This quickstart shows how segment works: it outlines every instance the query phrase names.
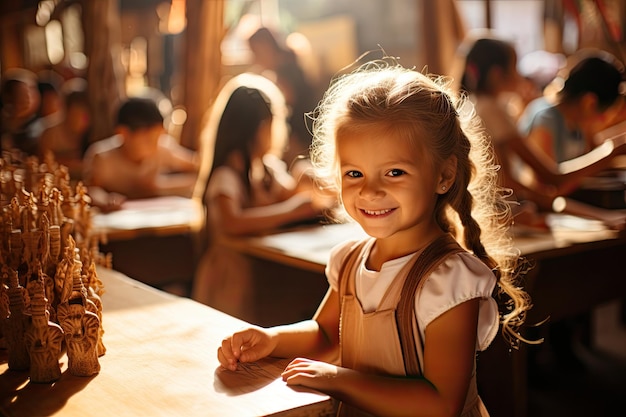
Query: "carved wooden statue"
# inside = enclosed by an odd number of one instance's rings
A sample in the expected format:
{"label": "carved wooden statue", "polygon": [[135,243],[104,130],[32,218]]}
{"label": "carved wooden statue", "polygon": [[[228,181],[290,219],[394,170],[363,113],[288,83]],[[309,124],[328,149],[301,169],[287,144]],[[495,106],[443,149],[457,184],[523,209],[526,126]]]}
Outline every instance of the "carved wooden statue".
{"label": "carved wooden statue", "polygon": [[30,381],[36,383],[50,383],[58,380],[61,376],[61,370],[59,359],[61,355],[62,345],[64,338],[62,327],[55,323],[49,320],[49,313],[47,307],[47,301],[44,295],[43,275],[40,280],[32,281],[29,284],[29,289],[32,294],[31,301],[31,311],[32,323],[25,335],[25,342],[30,358]]}
{"label": "carved wooden statue", "polygon": [[28,370],[30,363],[30,359],[25,342],[24,337],[29,325],[29,318],[25,313],[25,307],[29,302],[26,289],[20,285],[17,272],[3,265],[2,272],[3,276],[3,280],[8,282],[7,294],[9,302],[9,316],[5,319],[4,332],[8,350],[8,367],[12,370]]}
{"label": "carved wooden statue", "polygon": [[71,294],[68,300],[63,298],[57,309],[57,314],[60,324],[64,331],[67,348],[68,368],[71,374],[78,376],[90,376],[99,372],[100,368],[98,357],[98,343],[100,336],[100,320],[97,314],[98,309],[94,303],[87,298],[87,291],[81,279],[82,264],[76,255],[74,262],[71,266],[72,288]]}

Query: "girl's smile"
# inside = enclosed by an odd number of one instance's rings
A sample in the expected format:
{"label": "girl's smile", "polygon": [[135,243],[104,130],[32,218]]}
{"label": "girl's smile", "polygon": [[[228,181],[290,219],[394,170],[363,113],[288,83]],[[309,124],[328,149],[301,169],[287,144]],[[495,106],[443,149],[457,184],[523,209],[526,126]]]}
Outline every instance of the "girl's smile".
{"label": "girl's smile", "polygon": [[361,209],[361,210],[366,216],[377,217],[382,217],[387,215],[396,209],[373,210]]}

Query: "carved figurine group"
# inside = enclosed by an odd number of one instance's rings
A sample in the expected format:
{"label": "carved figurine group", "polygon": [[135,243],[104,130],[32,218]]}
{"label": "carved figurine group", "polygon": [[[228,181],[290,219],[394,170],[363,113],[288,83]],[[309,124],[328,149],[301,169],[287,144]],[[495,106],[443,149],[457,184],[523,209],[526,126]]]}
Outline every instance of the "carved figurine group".
{"label": "carved figurine group", "polygon": [[103,343],[102,302],[103,285],[97,276],[96,265],[111,267],[111,260],[98,251],[98,236],[92,236],[90,202],[86,188],[80,182],[73,188],[70,184],[68,169],[49,158],[41,164],[37,158],[31,157],[22,162],[15,160],[6,152],[0,160],[0,197],[2,222],[0,230],[0,349],[6,349],[9,370],[29,371],[30,382],[51,383],[61,378],[61,357],[67,354],[67,372],[77,376],[92,376],[100,371],[99,357],[105,354],[106,349]]}

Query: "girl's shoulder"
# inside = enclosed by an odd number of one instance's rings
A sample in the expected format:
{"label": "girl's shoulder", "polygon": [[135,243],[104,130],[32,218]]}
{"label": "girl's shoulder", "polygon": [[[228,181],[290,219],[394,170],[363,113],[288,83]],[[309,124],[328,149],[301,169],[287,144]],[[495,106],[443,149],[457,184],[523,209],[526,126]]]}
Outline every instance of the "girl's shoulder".
{"label": "girl's shoulder", "polygon": [[224,165],[216,168],[211,174],[207,187],[205,199],[211,199],[221,194],[237,199],[241,197],[243,185],[240,176],[236,170],[228,166]]}
{"label": "girl's shoulder", "polygon": [[556,107],[544,97],[539,97],[528,104],[518,121],[518,128],[526,134],[536,123],[546,120],[552,119],[560,114]]}
{"label": "girl's shoulder", "polygon": [[446,258],[426,279],[423,289],[424,292],[431,295],[436,294],[442,305],[454,305],[463,301],[478,297],[487,297],[491,295],[496,283],[496,278],[493,272],[482,261],[472,254],[464,251],[452,255]]}
{"label": "girl's shoulder", "polygon": [[341,268],[348,255],[354,250],[358,250],[359,246],[363,243],[366,245],[371,245],[375,239],[371,238],[361,238],[359,239],[351,239],[337,244],[331,249],[325,271],[330,284],[335,288],[339,278],[338,276]]}

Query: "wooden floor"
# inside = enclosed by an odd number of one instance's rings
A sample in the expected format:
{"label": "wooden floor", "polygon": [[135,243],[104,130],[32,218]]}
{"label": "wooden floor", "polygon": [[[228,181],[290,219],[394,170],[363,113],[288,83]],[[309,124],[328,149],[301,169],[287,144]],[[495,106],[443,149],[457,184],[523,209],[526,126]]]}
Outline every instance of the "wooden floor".
{"label": "wooden floor", "polygon": [[552,417],[557,416],[580,417],[596,417],[620,415],[626,410],[626,329],[620,321],[620,303],[614,302],[598,308],[594,313],[592,319],[592,339],[591,346],[587,346],[583,343],[575,343],[572,349],[578,359],[559,363],[553,355],[542,352],[530,369],[531,377],[529,395],[529,417]]}

